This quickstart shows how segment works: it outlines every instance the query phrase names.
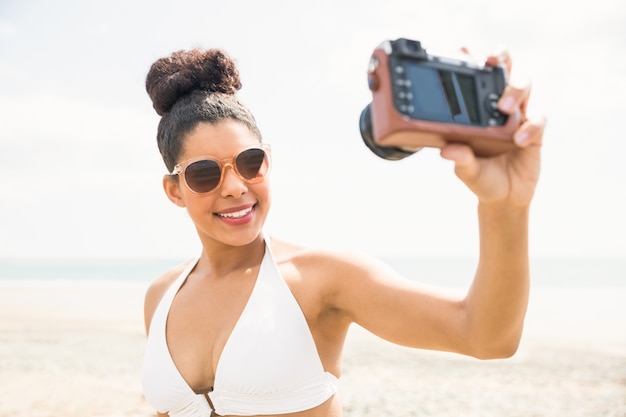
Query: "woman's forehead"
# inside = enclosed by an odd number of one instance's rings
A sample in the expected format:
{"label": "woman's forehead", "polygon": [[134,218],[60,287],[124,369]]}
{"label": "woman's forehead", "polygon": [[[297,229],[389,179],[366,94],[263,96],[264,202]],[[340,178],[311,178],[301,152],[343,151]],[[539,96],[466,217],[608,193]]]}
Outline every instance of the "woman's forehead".
{"label": "woman's forehead", "polygon": [[243,147],[259,143],[258,137],[246,126],[238,121],[226,120],[215,124],[203,122],[198,125],[185,139],[182,158],[187,159],[202,155],[209,155],[221,158],[226,158],[231,156]]}

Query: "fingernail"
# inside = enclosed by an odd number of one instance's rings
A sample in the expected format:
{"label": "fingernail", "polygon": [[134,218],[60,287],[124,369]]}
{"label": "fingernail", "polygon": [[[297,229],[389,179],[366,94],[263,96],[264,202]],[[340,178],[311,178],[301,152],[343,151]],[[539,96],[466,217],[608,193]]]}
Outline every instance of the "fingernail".
{"label": "fingernail", "polygon": [[514,136],[514,140],[517,145],[522,145],[527,142],[530,136],[528,132],[524,131],[518,133]]}
{"label": "fingernail", "polygon": [[512,96],[509,96],[505,97],[500,101],[499,106],[502,111],[508,112],[512,111],[515,104],[515,98]]}

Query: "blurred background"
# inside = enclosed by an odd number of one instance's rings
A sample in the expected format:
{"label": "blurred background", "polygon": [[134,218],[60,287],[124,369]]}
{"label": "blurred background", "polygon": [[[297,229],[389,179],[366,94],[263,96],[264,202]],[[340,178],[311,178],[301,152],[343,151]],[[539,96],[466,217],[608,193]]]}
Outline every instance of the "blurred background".
{"label": "blurred background", "polygon": [[[141,417],[155,414],[144,401],[138,375],[145,341],[142,317],[144,287],[173,264],[199,254],[198,239],[186,212],[168,201],[160,185],[166,170],[156,147],[157,116],[143,86],[152,62],[179,49],[220,47],[236,59],[244,86],[239,96],[252,110],[273,153],[273,205],[267,226],[268,233],[306,245],[355,250],[388,260],[409,277],[464,290],[472,277],[478,246],[475,198],[454,175],[452,163],[441,159],[437,150],[425,149],[397,163],[379,159],[363,145],[358,126],[360,112],[371,100],[365,72],[372,50],[385,39],[416,38],[431,53],[454,55],[465,45],[478,59],[504,45],[514,59],[513,81],[533,83],[529,114],[547,116],[542,174],[531,212],[532,292],[521,351],[512,360],[481,363],[433,352],[405,351],[379,340],[351,332],[342,387],[346,415],[529,416],[625,416],[626,334],[626,149],[623,114],[626,107],[626,2],[614,0],[564,4],[547,0],[306,1],[114,0],[0,0],[0,390],[8,401],[0,401],[0,415]],[[377,390],[371,391],[371,376],[376,375]]]}
{"label": "blurred background", "polygon": [[159,120],[144,89],[145,75],[153,61],[178,49],[219,47],[227,50],[238,62],[243,83],[240,98],[254,111],[265,139],[273,148],[273,206],[267,227],[269,233],[304,244],[361,251],[385,258],[420,257],[473,257],[477,251],[475,199],[455,177],[451,165],[430,148],[400,162],[382,161],[364,146],[358,128],[359,113],[371,98],[366,81],[366,68],[371,51],[383,40],[404,37],[418,39],[430,53],[452,54],[465,45],[479,58],[502,45],[511,51],[514,62],[513,78],[533,83],[529,114],[547,116],[542,176],[532,210],[531,253],[534,258],[563,258],[626,259],[626,142],[623,131],[626,87],[626,4],[615,0],[600,0],[567,8],[550,1],[349,1],[318,0],[314,2],[266,1],[77,1],[0,0],[0,258],[187,258],[198,254],[197,236],[185,212],[169,203],[162,191],[160,178],[166,173],[154,140]]}

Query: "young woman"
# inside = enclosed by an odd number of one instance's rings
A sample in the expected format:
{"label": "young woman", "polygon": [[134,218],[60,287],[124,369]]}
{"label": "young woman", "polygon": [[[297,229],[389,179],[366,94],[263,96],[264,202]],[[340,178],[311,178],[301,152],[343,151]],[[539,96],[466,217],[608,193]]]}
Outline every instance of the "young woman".
{"label": "young woman", "polygon": [[[267,236],[262,229],[270,207],[271,148],[263,142],[252,114],[234,95],[242,87],[234,61],[221,49],[180,51],[154,62],[147,76],[146,87],[157,113],[162,116],[157,133],[158,146],[170,174],[163,178],[164,191],[174,204],[186,208],[195,225],[203,248],[198,258],[164,274],[150,286],[145,298],[145,318],[148,335],[143,370],[144,395],[162,417],[280,415],[303,417],[339,417],[342,411],[336,385],[341,373],[343,344],[352,322],[391,342],[411,347],[454,352],[479,358],[506,358],[515,352],[521,337],[529,290],[528,231],[529,206],[538,180],[543,122],[526,121],[515,133],[516,151],[489,159],[477,159],[466,145],[450,145],[440,150],[443,158],[454,161],[456,174],[477,196],[480,239],[480,257],[474,280],[466,296],[459,300],[431,293],[376,261],[353,254],[313,250]],[[508,86],[498,105],[506,113],[525,108],[529,89]]]}

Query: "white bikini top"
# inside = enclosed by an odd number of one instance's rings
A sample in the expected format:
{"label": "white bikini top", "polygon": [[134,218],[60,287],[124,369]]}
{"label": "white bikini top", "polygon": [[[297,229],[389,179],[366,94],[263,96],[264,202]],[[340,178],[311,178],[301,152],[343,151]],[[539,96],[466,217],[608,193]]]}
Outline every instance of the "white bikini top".
{"label": "white bikini top", "polygon": [[186,382],[176,367],[168,350],[165,328],[170,307],[175,296],[196,264],[197,260],[190,263],[163,296],[153,315],[146,344],[142,372],[144,394],[148,402],[160,413],[169,413],[170,417],[207,417],[216,415],[230,415],[241,416],[291,413],[311,409],[321,404],[334,395],[338,389],[338,379],[324,370],[311,333],[302,310],[280,274],[267,242],[266,249],[253,291],[220,356],[212,392],[197,394]]}

